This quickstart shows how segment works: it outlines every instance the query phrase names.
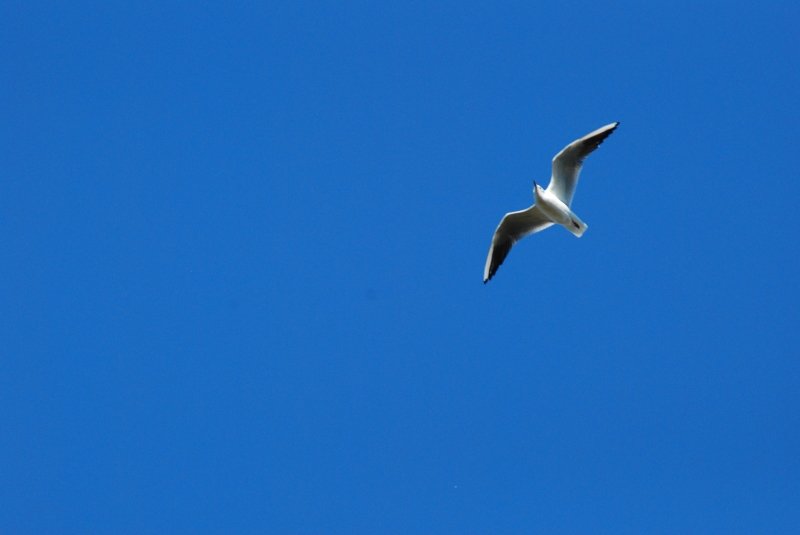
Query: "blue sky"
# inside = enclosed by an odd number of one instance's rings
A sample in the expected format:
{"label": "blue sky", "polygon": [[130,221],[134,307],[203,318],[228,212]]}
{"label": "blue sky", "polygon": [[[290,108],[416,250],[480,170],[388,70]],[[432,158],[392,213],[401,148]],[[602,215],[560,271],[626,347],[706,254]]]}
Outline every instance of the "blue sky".
{"label": "blue sky", "polygon": [[[786,533],[800,531],[800,239],[798,140],[800,136],[800,9],[795,2],[771,3],[390,3],[87,3],[5,2],[0,9],[0,250],[0,532],[15,533]],[[482,284],[483,266],[493,231],[504,213],[530,206],[532,180],[548,183],[551,158],[570,141],[615,120],[621,127],[587,160],[572,208],[590,227],[580,240],[556,227],[518,243],[490,284]]]}

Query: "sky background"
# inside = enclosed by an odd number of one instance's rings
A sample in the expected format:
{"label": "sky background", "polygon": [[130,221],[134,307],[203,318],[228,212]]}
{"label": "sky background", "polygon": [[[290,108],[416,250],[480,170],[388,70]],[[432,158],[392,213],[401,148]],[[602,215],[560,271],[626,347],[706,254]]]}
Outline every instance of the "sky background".
{"label": "sky background", "polygon": [[[2,533],[797,533],[800,529],[800,168],[800,5],[796,2],[510,2],[210,3],[188,2],[7,2],[0,6],[0,525]],[[580,241],[558,226],[517,244],[491,282],[482,285],[483,266],[493,232],[503,214],[532,204],[532,181],[549,182],[551,158],[568,143],[614,120],[622,124],[586,162],[572,208],[590,227]]]}

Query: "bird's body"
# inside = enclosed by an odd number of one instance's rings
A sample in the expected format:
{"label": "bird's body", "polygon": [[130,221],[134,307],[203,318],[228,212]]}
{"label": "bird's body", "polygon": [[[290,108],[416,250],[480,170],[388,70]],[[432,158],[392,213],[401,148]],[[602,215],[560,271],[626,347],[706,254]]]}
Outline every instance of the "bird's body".
{"label": "bird's body", "polygon": [[514,244],[525,236],[541,231],[555,224],[559,224],[563,226],[577,237],[581,237],[588,226],[572,212],[571,207],[580,171],[585,158],[601,144],[618,126],[618,122],[603,127],[568,145],[553,160],[553,172],[549,186],[545,190],[534,182],[534,205],[526,210],[508,213],[502,220],[495,232],[487,258],[484,271],[484,284],[492,278]]}
{"label": "bird's body", "polygon": [[541,186],[534,184],[534,191],[535,205],[552,221],[563,226],[579,238],[588,226],[579,219],[564,202],[560,199],[551,191],[541,188]]}

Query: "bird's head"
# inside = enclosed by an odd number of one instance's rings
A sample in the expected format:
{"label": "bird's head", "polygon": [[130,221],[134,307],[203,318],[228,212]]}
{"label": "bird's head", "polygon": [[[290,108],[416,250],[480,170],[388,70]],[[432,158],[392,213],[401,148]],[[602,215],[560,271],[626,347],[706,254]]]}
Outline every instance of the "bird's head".
{"label": "bird's head", "polygon": [[534,198],[536,198],[542,194],[544,190],[541,186],[536,183],[536,181],[533,181],[533,192]]}

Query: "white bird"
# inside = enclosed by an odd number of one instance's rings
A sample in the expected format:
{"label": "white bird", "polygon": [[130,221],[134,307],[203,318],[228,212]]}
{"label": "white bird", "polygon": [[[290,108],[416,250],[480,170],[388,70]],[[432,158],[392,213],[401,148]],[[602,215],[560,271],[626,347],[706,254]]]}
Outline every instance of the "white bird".
{"label": "white bird", "polygon": [[555,156],[552,163],[552,176],[549,186],[545,190],[534,181],[533,193],[535,202],[529,209],[506,214],[495,231],[484,269],[484,284],[493,277],[515,243],[529,235],[545,229],[557,223],[563,226],[577,237],[581,237],[588,226],[573,213],[570,208],[583,162],[617,127],[620,122],[615,122],[599,129],[571,143]]}

